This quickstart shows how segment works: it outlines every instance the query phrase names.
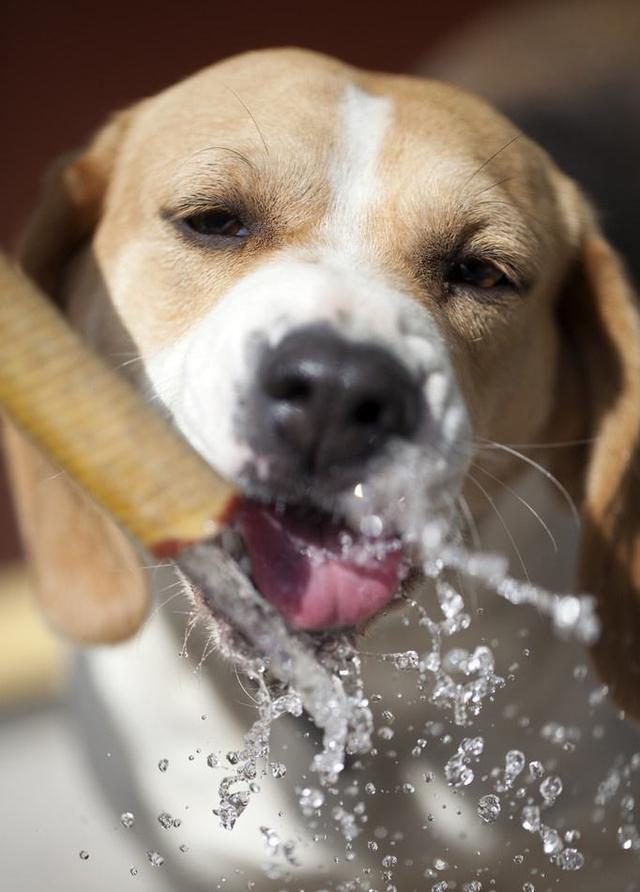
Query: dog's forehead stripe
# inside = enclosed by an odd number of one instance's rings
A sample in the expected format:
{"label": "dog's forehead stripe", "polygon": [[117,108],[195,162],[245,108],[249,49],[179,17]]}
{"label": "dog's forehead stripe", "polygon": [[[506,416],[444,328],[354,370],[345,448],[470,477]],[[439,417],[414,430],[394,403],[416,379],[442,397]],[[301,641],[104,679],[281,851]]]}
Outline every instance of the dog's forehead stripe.
{"label": "dog's forehead stripe", "polygon": [[366,212],[374,200],[381,194],[381,184],[378,174],[383,145],[392,118],[393,104],[391,98],[372,95],[353,85],[348,85],[343,93],[338,104],[338,134],[337,147],[331,162],[330,177],[332,196],[331,225],[335,232],[342,235],[353,230],[363,223]]}

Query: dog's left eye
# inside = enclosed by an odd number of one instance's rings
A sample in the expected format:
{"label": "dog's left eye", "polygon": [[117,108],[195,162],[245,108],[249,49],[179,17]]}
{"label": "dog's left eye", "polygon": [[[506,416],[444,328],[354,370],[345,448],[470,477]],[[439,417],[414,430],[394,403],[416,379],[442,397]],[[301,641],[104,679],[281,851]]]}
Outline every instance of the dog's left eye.
{"label": "dog's left eye", "polygon": [[181,224],[193,232],[201,236],[229,238],[246,238],[249,234],[249,230],[238,216],[231,211],[223,209],[214,209],[197,212],[182,218]]}
{"label": "dog's left eye", "polygon": [[511,286],[512,284],[509,278],[501,269],[491,262],[478,258],[466,258],[451,265],[447,272],[447,282],[451,285],[465,285],[484,290],[488,290],[494,288]]}

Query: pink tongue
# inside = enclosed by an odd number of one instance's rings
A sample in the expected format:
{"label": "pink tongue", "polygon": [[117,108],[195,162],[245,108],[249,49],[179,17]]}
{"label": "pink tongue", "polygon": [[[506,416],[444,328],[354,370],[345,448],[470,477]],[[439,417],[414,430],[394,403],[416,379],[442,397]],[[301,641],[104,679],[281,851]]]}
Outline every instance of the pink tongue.
{"label": "pink tongue", "polygon": [[373,553],[372,540],[358,539],[347,554],[342,553],[340,539],[345,530],[324,517],[310,517],[296,509],[288,508],[282,513],[269,506],[249,501],[242,501],[236,515],[251,564],[252,575],[261,595],[280,611],[291,628],[313,630],[359,625],[376,613],[391,599],[398,584],[402,554],[400,548],[381,549],[381,556]]}

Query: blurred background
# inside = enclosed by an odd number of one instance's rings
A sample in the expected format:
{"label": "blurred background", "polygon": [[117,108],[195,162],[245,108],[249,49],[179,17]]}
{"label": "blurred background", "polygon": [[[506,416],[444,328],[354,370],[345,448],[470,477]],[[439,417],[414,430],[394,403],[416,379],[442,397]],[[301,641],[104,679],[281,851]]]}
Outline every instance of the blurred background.
{"label": "blurred background", "polygon": [[[400,0],[383,4],[370,0],[281,0],[220,4],[202,0],[125,0],[95,3],[90,0],[4,0],[0,6],[0,131],[2,138],[0,246],[13,249],[27,215],[36,202],[43,173],[57,155],[84,143],[110,112],[163,87],[216,60],[246,49],[292,44],[324,51],[362,67],[433,74],[487,95],[551,150],[561,164],[584,184],[600,207],[605,227],[638,274],[638,253],[633,246],[639,228],[640,186],[636,163],[640,153],[640,1],[628,0],[555,0],[548,2],[465,0]],[[79,814],[96,807],[88,777],[75,775],[77,792],[60,786],[66,772],[78,770],[64,712],[70,661],[65,649],[41,624],[23,566],[4,475],[0,475],[0,797],[24,804],[13,815],[14,838],[21,826],[31,825],[31,803],[64,801]],[[23,879],[12,890],[34,888]],[[51,770],[39,771],[44,756]]]}

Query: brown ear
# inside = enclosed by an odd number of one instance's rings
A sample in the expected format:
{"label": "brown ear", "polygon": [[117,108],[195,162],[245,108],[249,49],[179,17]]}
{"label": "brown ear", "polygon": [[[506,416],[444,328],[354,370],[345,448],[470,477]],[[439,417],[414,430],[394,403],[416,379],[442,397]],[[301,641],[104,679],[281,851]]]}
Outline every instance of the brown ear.
{"label": "brown ear", "polygon": [[579,555],[579,588],[596,596],[603,628],[593,652],[597,668],[615,700],[630,713],[640,718],[640,316],[636,297],[620,260],[590,219],[584,226],[579,260],[561,306],[570,352],[578,364],[577,386],[572,398],[584,407],[586,446],[582,492],[583,527]]}
{"label": "brown ear", "polygon": [[[150,607],[147,581],[137,553],[127,537],[105,513],[61,471],[52,465],[23,435],[7,424],[5,428],[5,446],[21,532],[35,576],[36,589],[46,618],[64,636],[80,642],[114,642],[129,637],[137,630]],[[48,179],[44,196],[29,225],[19,256],[24,269],[58,302],[59,287],[71,258],[81,249],[86,249],[98,220],[116,156],[132,113],[127,111],[116,117],[100,132],[86,153],[59,164]]]}

